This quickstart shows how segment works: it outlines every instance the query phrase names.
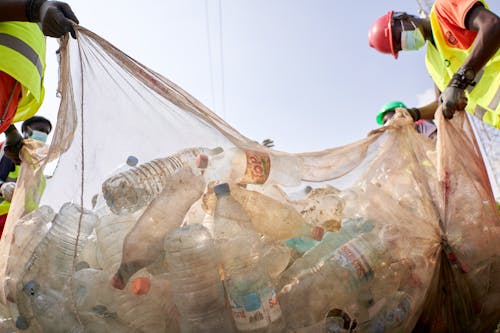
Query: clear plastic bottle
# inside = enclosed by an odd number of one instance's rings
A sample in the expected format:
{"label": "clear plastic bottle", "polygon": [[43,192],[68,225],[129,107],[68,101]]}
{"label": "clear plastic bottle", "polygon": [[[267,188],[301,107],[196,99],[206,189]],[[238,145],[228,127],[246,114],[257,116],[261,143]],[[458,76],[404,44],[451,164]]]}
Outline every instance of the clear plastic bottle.
{"label": "clear plastic bottle", "polygon": [[13,233],[12,244],[10,249],[9,256],[17,260],[7,260],[7,267],[5,271],[6,276],[5,281],[5,291],[7,299],[11,302],[16,302],[17,287],[16,286],[24,270],[25,266],[30,259],[35,249],[48,232],[50,224],[55,216],[55,213],[51,207],[47,206],[42,206],[34,211],[24,216],[16,222]]}
{"label": "clear plastic bottle", "polygon": [[[387,265],[395,261],[392,252],[395,245],[385,241],[380,237],[378,229],[374,229],[370,232],[363,233],[339,246],[335,250],[328,253],[315,253],[325,251],[318,245],[299,259],[286,271],[281,276],[279,282],[279,296],[288,325],[293,328],[307,326],[317,322],[326,315],[326,310],[335,307],[343,309],[354,309],[367,319],[367,310],[357,304],[360,298],[364,297],[377,271],[384,269]],[[311,286],[321,292],[311,292]]]}
{"label": "clear plastic bottle", "polygon": [[285,326],[280,305],[276,297],[276,293],[270,277],[260,263],[261,249],[260,237],[254,230],[249,217],[242,206],[230,195],[230,188],[227,182],[213,187],[217,197],[217,201],[214,213],[214,230],[216,242],[216,250],[224,275],[224,283],[230,304],[233,318],[237,330],[243,332],[278,332],[283,331]]}
{"label": "clear plastic bottle", "polygon": [[195,176],[189,166],[184,166],[179,169],[166,181],[164,190],[148,206],[135,225],[125,238],[120,266],[113,277],[111,282],[114,287],[119,289],[123,289],[132,275],[139,270],[153,263],[164,254],[163,241],[167,234],[181,225],[186,214],[194,202],[200,198],[205,188],[205,184],[202,176]]}
{"label": "clear plastic bottle", "polygon": [[232,321],[226,308],[223,288],[217,268],[217,263],[213,239],[207,229],[200,224],[193,224],[176,229],[165,240],[165,258],[170,271],[170,279],[172,284],[174,300],[179,312],[181,332],[230,332],[232,328]]}
{"label": "clear plastic bottle", "polygon": [[406,292],[399,291],[389,295],[386,304],[373,316],[368,323],[361,326],[361,330],[367,329],[362,327],[368,326],[368,331],[380,333],[393,332],[395,330],[403,332],[412,328],[408,327],[408,322],[414,309],[413,308],[414,306],[412,298]]}
{"label": "clear plastic bottle", "polygon": [[211,157],[206,154],[200,154],[197,160],[197,164],[199,168],[205,169],[204,176],[207,181],[232,181],[243,184],[278,184],[286,186],[295,186],[301,183],[303,167],[303,160],[299,157],[289,154],[275,152],[265,151],[244,150],[236,147],[226,149],[221,153]]}
{"label": "clear plastic bottle", "polygon": [[[57,332],[62,324],[66,328],[74,322],[69,316],[67,323],[59,317],[70,311],[61,310],[65,305],[60,303],[65,301],[62,292],[73,272],[74,256],[78,256],[85,244],[85,241],[93,231],[96,221],[96,216],[90,211],[81,208],[77,205],[70,203],[66,203],[61,208],[55,218],[49,231],[33,252],[31,258],[25,266],[20,280],[17,285],[17,302],[21,320],[29,327],[32,318],[46,326],[47,331]],[[33,294],[31,290],[37,290]]]}
{"label": "clear plastic bottle", "polygon": [[321,240],[324,232],[323,228],[307,224],[299,213],[293,207],[258,192],[244,189],[237,185],[231,185],[231,196],[241,205],[242,205],[249,216],[255,230],[256,231],[272,238],[282,240],[304,236],[317,240]]}
{"label": "clear plastic bottle", "polygon": [[167,181],[173,172],[185,165],[188,165],[195,169],[196,155],[203,154],[210,156],[221,152],[221,148],[210,149],[206,148],[189,148],[167,157],[153,160],[112,176],[103,182],[102,187],[102,191],[105,199],[108,205],[115,214],[125,214],[134,212],[147,205],[156,196],[161,193]]}

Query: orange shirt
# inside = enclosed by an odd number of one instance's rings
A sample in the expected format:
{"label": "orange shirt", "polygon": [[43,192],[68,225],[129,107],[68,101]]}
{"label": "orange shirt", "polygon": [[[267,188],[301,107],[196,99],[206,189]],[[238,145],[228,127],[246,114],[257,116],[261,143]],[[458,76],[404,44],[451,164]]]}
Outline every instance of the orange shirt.
{"label": "orange shirt", "polygon": [[9,75],[4,72],[0,71],[0,133],[3,133],[11,124],[14,117],[16,113],[19,100],[21,92],[21,84],[16,84],[16,80]]}
{"label": "orange shirt", "polygon": [[465,26],[465,18],[470,9],[476,4],[481,2],[477,0],[436,0],[434,4],[434,9],[448,45],[451,47],[462,49],[469,49],[473,42],[477,34],[475,31],[467,30]]}

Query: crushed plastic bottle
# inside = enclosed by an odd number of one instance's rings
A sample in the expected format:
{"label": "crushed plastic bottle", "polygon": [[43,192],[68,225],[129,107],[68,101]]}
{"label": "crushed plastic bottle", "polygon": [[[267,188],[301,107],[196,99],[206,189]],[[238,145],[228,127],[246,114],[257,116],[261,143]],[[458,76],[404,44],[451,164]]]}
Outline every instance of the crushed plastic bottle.
{"label": "crushed plastic bottle", "polygon": [[[307,326],[317,322],[326,315],[325,310],[335,305],[340,308],[349,309],[354,305],[363,320],[367,317],[367,310],[354,304],[358,302],[356,296],[368,288],[377,271],[384,268],[386,264],[394,263],[393,251],[398,251],[396,244],[381,238],[379,230],[375,229],[369,232],[363,233],[339,246],[334,251],[326,253],[315,253],[324,251],[320,244],[307,253],[282,274],[278,283],[279,297],[288,325],[293,328]],[[322,291],[313,294],[308,286],[314,286],[315,290]]]}
{"label": "crushed plastic bottle", "polygon": [[179,312],[181,332],[232,332],[232,323],[226,308],[223,287],[218,273],[214,242],[208,230],[200,224],[194,224],[175,229],[165,240],[165,259],[170,270],[170,279],[172,284],[174,300]]}
{"label": "crushed plastic bottle", "polygon": [[280,305],[276,297],[276,293],[270,277],[260,263],[261,252],[260,238],[253,228],[250,219],[241,205],[230,196],[230,188],[227,182],[214,187],[217,199],[214,215],[214,226],[217,254],[224,273],[224,283],[230,304],[233,320],[238,331],[253,332],[282,332],[285,327]]}
{"label": "crushed plastic bottle", "polygon": [[125,214],[132,213],[147,205],[158,195],[162,192],[172,174],[182,166],[187,165],[195,169],[195,164],[196,156],[200,154],[205,154],[211,156],[221,152],[221,148],[210,149],[206,148],[189,148],[167,157],[153,160],[112,176],[103,182],[102,187],[102,192],[107,203],[111,210],[117,214]]}
{"label": "crushed plastic bottle", "polygon": [[124,289],[130,277],[136,272],[154,262],[157,258],[162,256],[164,252],[163,245],[163,241],[166,235],[177,227],[181,225],[186,214],[194,202],[200,198],[206,185],[201,176],[195,176],[189,166],[185,166],[180,168],[169,177],[161,194],[154,199],[149,205],[125,239],[123,247],[122,259],[120,266],[114,275],[111,282],[114,287],[120,289]]}
{"label": "crushed plastic bottle", "polygon": [[231,181],[243,184],[278,184],[286,186],[295,186],[300,184],[302,176],[303,162],[301,158],[293,155],[267,151],[244,150],[236,147],[226,149],[221,153],[211,157],[206,154],[200,154],[197,159],[197,167],[205,169],[204,176],[207,181]]}

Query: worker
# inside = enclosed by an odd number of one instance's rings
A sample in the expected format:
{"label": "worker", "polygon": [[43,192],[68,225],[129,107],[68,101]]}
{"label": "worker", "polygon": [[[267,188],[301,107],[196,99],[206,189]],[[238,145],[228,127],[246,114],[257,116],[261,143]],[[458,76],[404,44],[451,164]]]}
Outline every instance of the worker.
{"label": "worker", "polygon": [[[1,236],[10,206],[11,201],[16,187],[16,181],[19,174],[20,166],[12,161],[3,154],[3,149],[0,149],[0,236]],[[21,129],[24,138],[29,138],[43,142],[46,142],[48,134],[52,131],[52,123],[46,118],[38,116],[33,116],[22,123]],[[42,186],[35,190],[39,191],[43,191],[45,186],[45,181],[44,179],[40,182]],[[4,146],[1,143],[0,146]]]}
{"label": "worker", "polygon": [[[399,101],[392,101],[383,105],[381,109],[376,118],[377,123],[380,125],[385,125],[387,121],[393,117],[397,108],[402,108],[407,110],[414,119],[416,118],[416,113],[421,112],[414,108],[408,108],[403,102]],[[437,128],[433,121],[424,119],[420,119],[414,122],[414,126],[417,131],[431,139],[435,140],[437,137]]]}
{"label": "worker", "polygon": [[421,18],[402,12],[391,11],[376,20],[369,30],[368,37],[370,46],[383,53],[392,54],[397,60],[399,51],[417,50],[427,44],[427,49],[425,61],[428,70],[439,92],[439,98],[414,115],[414,119],[433,119],[438,103],[442,104],[443,115],[450,120],[456,111],[466,110],[491,126],[500,128],[500,18],[489,10],[485,0],[436,0],[432,8],[428,18]]}
{"label": "worker", "polygon": [[[44,34],[51,37],[60,37],[69,32],[75,39],[75,32],[71,22],[79,23],[68,4],[57,1],[35,0],[1,0],[0,5],[0,133],[5,132],[7,138],[4,149],[6,157],[17,159],[22,143],[13,138],[9,139],[9,135],[18,135],[13,127],[9,128],[13,123],[27,119],[34,115],[42,104],[44,96],[43,77],[44,79],[46,46]],[[11,146],[10,141],[17,144]]]}

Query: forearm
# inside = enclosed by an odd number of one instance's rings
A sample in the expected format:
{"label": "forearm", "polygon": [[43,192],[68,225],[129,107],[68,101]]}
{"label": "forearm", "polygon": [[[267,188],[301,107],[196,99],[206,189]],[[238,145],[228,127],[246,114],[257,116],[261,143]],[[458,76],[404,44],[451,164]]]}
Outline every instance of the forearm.
{"label": "forearm", "polygon": [[466,68],[472,68],[477,74],[494,55],[498,50],[500,46],[500,18],[496,15],[481,6],[472,9],[471,10],[469,21],[469,26],[471,30],[477,31],[477,35],[474,42],[472,49],[462,66]]}
{"label": "forearm", "polygon": [[27,21],[26,12],[26,0],[0,0],[0,22],[11,21]]}
{"label": "forearm", "polygon": [[426,105],[419,107],[418,108],[420,112],[420,115],[421,119],[426,119],[430,120],[434,119],[434,116],[438,106],[438,101],[436,100]]}

